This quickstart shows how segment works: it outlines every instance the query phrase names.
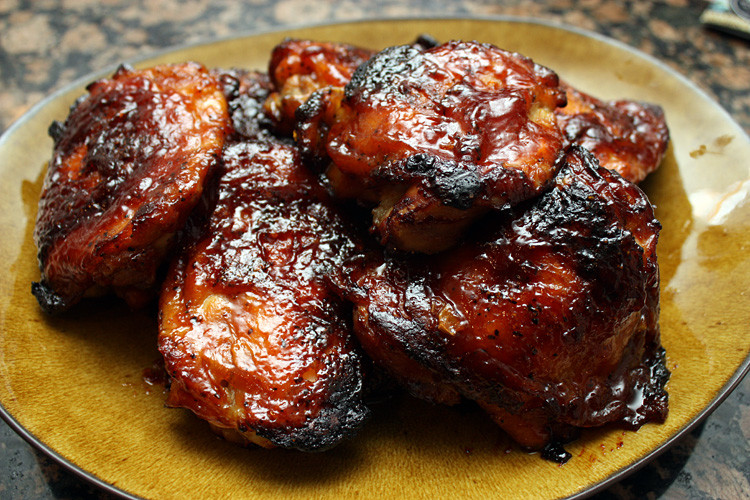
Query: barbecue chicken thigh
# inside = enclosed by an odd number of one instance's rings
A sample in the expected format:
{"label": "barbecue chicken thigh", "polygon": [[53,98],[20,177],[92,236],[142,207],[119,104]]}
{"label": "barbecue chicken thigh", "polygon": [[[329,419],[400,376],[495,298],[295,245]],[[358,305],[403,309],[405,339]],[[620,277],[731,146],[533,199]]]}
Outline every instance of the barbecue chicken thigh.
{"label": "barbecue chicken thigh", "polygon": [[659,276],[655,250],[660,226],[645,195],[635,185],[599,166],[589,152],[573,147],[550,189],[538,198],[517,206],[509,218],[491,215],[481,220],[463,245],[432,257],[392,253],[379,257],[358,258],[345,267],[336,280],[343,294],[354,303],[354,328],[365,352],[417,396],[451,405],[463,397],[478,402],[506,432],[525,448],[540,449],[571,438],[576,428],[618,423],[635,429],[647,421],[663,421],[667,411],[667,396],[663,389],[667,376],[659,336]]}
{"label": "barbecue chicken thigh", "polygon": [[377,205],[373,211],[373,228],[386,246],[432,254],[451,246],[473,220],[490,210],[507,208],[542,192],[554,176],[564,143],[553,110],[565,104],[565,92],[559,88],[556,74],[525,57],[484,43],[454,41],[431,48],[409,45],[386,48],[359,66],[345,88],[329,87],[314,92],[297,111],[296,139],[305,157],[326,167],[329,180],[337,196],[352,197]]}
{"label": "barbecue chicken thigh", "polygon": [[215,164],[230,128],[226,100],[216,79],[199,64],[186,63],[140,70],[121,67],[111,78],[94,82],[88,88],[88,94],[76,102],[64,123],[55,122],[49,129],[55,143],[53,156],[44,182],[34,234],[42,280],[32,285],[32,291],[45,311],[56,312],[69,308],[83,296],[112,289],[135,307],[154,295],[156,271],[172,244],[174,234],[183,224],[200,197],[205,179]]}
{"label": "barbecue chicken thigh", "polygon": [[567,143],[581,145],[593,153],[597,158],[601,166],[616,171],[626,179],[635,183],[642,181],[647,175],[657,169],[663,158],[669,142],[669,132],[663,111],[658,105],[628,100],[620,100],[605,102],[565,84],[567,106],[556,109],[557,118]]}
{"label": "barbecue chicken thigh", "polygon": [[230,440],[311,451],[328,448],[354,433],[369,413],[361,402],[362,372],[351,332],[350,310],[323,278],[358,249],[351,230],[333,206],[317,178],[303,169],[295,148],[279,141],[247,141],[230,144],[225,150],[218,184],[208,203],[208,215],[191,219],[190,234],[164,285],[160,303],[159,345],[171,382],[167,405],[190,409]]}

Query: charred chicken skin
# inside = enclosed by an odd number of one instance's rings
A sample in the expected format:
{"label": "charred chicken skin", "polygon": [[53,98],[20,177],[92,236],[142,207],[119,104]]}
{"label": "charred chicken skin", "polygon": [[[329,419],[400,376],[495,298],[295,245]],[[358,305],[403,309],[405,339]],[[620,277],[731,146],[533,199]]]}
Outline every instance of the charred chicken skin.
{"label": "charred chicken skin", "polygon": [[173,235],[183,224],[200,197],[206,177],[216,163],[229,127],[227,103],[216,79],[199,64],[188,63],[174,66],[160,66],[138,71],[122,67],[111,77],[90,84],[87,94],[74,105],[65,123],[55,122],[49,130],[56,144],[42,191],[34,235],[42,277],[31,287],[42,308],[49,312],[66,310],[86,294],[112,289],[135,307],[154,294],[156,272],[171,245]]}
{"label": "charred chicken skin", "polygon": [[323,88],[334,87],[343,88],[350,80],[357,67],[373,55],[373,51],[346,44],[307,40],[287,39],[273,49],[269,65],[269,74],[275,90],[269,97],[265,104],[266,114],[272,118],[277,132],[284,135],[291,135],[296,123],[295,118],[296,111],[313,92]]}
{"label": "charred chicken skin", "polygon": [[228,103],[234,138],[252,139],[271,138],[272,122],[265,112],[264,107],[266,101],[273,90],[273,86],[267,74],[257,71],[234,68],[230,69],[215,69],[211,72],[219,81]]}
{"label": "charred chicken skin", "polygon": [[373,228],[386,246],[432,254],[451,246],[473,219],[492,209],[505,209],[542,192],[554,176],[564,142],[553,111],[566,102],[555,73],[518,54],[507,52],[491,45],[472,42],[451,42],[428,49],[407,45],[384,49],[359,67],[345,88],[328,88],[315,92],[298,111],[297,141],[306,157],[327,166],[327,174],[337,195],[377,203],[373,213]]}
{"label": "charred chicken skin", "polygon": [[326,449],[354,433],[369,413],[361,401],[362,371],[351,333],[350,310],[322,278],[358,249],[351,232],[332,204],[317,178],[302,168],[295,147],[280,142],[250,141],[233,144],[225,149],[222,168],[209,215],[189,229],[192,234],[179,255],[165,283],[161,297],[159,344],[171,382],[167,403],[171,406],[188,408],[228,438],[238,441],[310,451]]}
{"label": "charred chicken skin", "polygon": [[[286,39],[273,49],[269,65],[269,74],[275,90],[270,95],[266,101],[264,107],[266,114],[271,120],[277,133],[283,135],[291,135],[296,125],[296,111],[315,91],[331,87],[342,89],[349,82],[355,70],[377,52],[348,44],[298,39]],[[417,38],[411,45],[418,49],[429,49],[439,44],[426,34]]]}
{"label": "charred chicken skin", "polygon": [[567,143],[581,145],[593,153],[603,167],[616,171],[626,179],[632,182],[638,183],[659,166],[666,151],[669,140],[669,132],[663,111],[658,105],[627,100],[620,100],[605,102],[565,84],[567,99],[567,106],[556,109],[557,118]]}
{"label": "charred chicken skin", "polygon": [[464,245],[435,256],[420,257],[389,254],[384,257],[354,260],[337,278],[342,291],[354,304],[355,331],[366,353],[420,398],[451,404],[463,397],[478,402],[505,431],[522,445],[537,450],[571,437],[574,429],[615,422],[635,428],[648,421],[663,421],[667,411],[667,396],[663,389],[668,373],[664,367],[658,327],[659,277],[655,251],[659,227],[646,196],[633,184],[598,166],[595,159],[584,149],[571,150],[551,189],[540,197],[516,208],[511,217],[482,221]]}

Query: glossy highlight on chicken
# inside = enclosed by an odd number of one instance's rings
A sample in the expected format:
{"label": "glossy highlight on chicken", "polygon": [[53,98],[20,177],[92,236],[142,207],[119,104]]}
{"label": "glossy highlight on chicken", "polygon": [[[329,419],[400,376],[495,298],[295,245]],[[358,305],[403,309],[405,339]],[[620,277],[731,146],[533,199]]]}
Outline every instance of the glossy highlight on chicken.
{"label": "glossy highlight on chicken", "polygon": [[277,133],[290,136],[296,125],[295,113],[312,93],[320,89],[335,87],[342,88],[350,81],[355,70],[375,53],[371,50],[347,44],[307,40],[289,39],[276,46],[272,51],[269,63],[269,74],[276,90],[269,97],[265,103],[266,114],[273,119]]}
{"label": "glossy highlight on chicken", "polygon": [[137,70],[122,67],[110,78],[94,82],[88,88],[88,94],[76,102],[64,123],[55,122],[49,129],[56,145],[44,183],[34,234],[42,276],[32,289],[41,306],[49,313],[67,310],[84,296],[113,290],[136,307],[153,296],[158,285],[156,274],[173,243],[173,236],[182,226],[201,195],[205,179],[216,163],[230,127],[226,100],[216,79],[202,66],[191,63]]}
{"label": "glossy highlight on chicken", "polygon": [[161,295],[159,345],[171,381],[167,405],[188,408],[231,440],[310,451],[329,448],[355,432],[369,414],[362,402],[362,372],[360,358],[350,334],[349,310],[322,278],[358,249],[353,236],[316,179],[301,164],[294,146],[281,141],[241,141],[225,147],[218,185],[212,193],[210,216],[190,231],[191,235],[173,264]]}
{"label": "glossy highlight on chicken", "polygon": [[576,429],[618,423],[635,429],[647,421],[664,421],[668,398],[663,388],[667,375],[659,340],[658,314],[659,276],[655,250],[660,226],[645,195],[634,185],[600,166],[587,150],[571,149],[549,192],[515,209],[511,217],[484,219],[463,246],[425,259],[396,254],[354,260],[340,275],[341,292],[354,302],[355,333],[368,355],[388,370],[416,396],[452,405],[464,397],[477,402],[517,442],[532,449],[542,449],[570,439]]}
{"label": "glossy highlight on chicken", "polygon": [[623,99],[605,102],[581,91],[567,84],[562,84],[566,91],[567,105],[555,110],[558,122],[567,143],[583,146],[595,155],[601,166],[616,171],[626,179],[635,183],[641,182],[649,174],[658,168],[665,154],[669,141],[669,133],[663,110],[658,106],[653,104]]}

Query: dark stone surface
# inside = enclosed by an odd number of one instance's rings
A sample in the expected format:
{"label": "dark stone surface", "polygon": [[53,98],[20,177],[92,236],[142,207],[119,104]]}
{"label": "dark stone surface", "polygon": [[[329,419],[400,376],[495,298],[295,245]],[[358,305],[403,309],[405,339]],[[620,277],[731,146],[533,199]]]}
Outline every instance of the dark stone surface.
{"label": "dark stone surface", "polygon": [[[290,25],[361,19],[428,15],[485,16],[514,15],[560,22],[606,35],[642,50],[677,70],[717,100],[747,132],[750,127],[750,42],[706,29],[698,19],[707,2],[694,0],[628,1],[600,0],[552,0],[531,2],[524,0],[389,0],[377,1],[287,0],[239,2],[232,0],[165,0],[111,1],[0,0],[0,133],[17,118],[51,92],[92,71],[166,47]],[[750,499],[750,377],[744,381],[711,416],[644,468],[594,497],[601,500],[654,498],[677,499]],[[0,499],[105,499],[110,497],[27,444],[4,423],[0,422]]]}

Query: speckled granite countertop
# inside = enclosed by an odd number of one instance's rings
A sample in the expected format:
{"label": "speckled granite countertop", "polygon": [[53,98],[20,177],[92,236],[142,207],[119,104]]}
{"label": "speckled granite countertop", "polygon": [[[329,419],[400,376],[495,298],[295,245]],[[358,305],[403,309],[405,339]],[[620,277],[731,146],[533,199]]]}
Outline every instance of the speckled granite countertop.
{"label": "speckled granite countertop", "polygon": [[[166,47],[291,25],[372,18],[435,16],[514,16],[533,17],[594,31],[636,47],[677,70],[717,100],[747,132],[750,125],[750,42],[703,28],[698,19],[707,2],[695,0],[627,1],[601,0],[461,0],[316,1],[292,0],[214,0],[137,0],[0,0],[0,133],[16,119],[51,92],[92,71]],[[639,499],[644,498],[750,498],[750,380],[749,376],[708,419],[649,465],[602,493],[597,498]],[[106,498],[95,487],[88,485],[27,444],[4,423],[0,422],[0,498]]]}

